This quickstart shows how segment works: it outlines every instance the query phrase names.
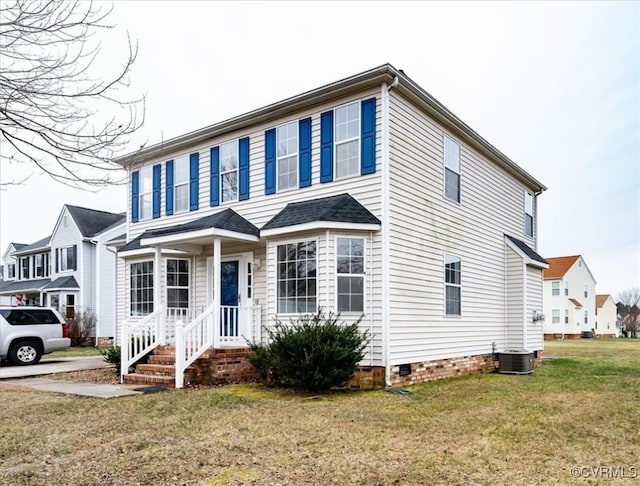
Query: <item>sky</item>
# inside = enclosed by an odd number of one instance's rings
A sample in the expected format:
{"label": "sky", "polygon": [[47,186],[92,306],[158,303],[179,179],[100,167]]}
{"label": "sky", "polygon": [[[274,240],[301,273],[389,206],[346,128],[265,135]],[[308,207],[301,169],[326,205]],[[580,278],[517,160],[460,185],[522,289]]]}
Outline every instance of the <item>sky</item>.
{"label": "sky", "polygon": [[[614,295],[631,286],[640,286],[640,2],[342,2],[194,2],[117,0],[108,21],[115,27],[104,34],[97,68],[108,76],[125,60],[127,31],[140,50],[129,77],[131,98],[141,94],[147,98],[145,126],[131,139],[127,152],[195,130],[388,62],[404,72],[493,145],[549,188],[539,198],[539,252],[546,257],[582,254],[597,282],[596,292]],[[51,233],[64,203],[117,212],[126,212],[126,188],[121,186],[90,192],[67,188],[27,167],[13,164],[0,167],[0,182],[31,175],[24,184],[0,189],[0,252],[11,242],[31,243]]]}

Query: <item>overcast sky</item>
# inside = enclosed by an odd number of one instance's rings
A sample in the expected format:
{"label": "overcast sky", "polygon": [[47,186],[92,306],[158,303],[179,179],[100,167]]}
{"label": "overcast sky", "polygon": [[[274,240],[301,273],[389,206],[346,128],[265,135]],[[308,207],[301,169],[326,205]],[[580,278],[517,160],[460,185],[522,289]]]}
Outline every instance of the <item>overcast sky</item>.
{"label": "overcast sky", "polygon": [[[582,254],[598,283],[597,292],[614,294],[631,286],[640,286],[640,2],[527,3],[345,2],[222,3],[218,2],[134,1],[116,1],[110,21],[117,26],[102,43],[102,64],[112,66],[113,72],[125,58],[126,32],[139,42],[139,56],[131,74],[131,94],[146,94],[146,124],[129,146],[132,151],[145,142],[152,144],[232,117],[388,62],[399,68],[491,143],[549,188],[539,199],[539,252],[546,257]],[[119,187],[92,193],[68,189],[34,173],[25,185],[0,191],[0,252],[11,242],[31,243],[51,233],[63,203],[117,212],[126,212],[126,188]],[[26,170],[11,164],[0,169],[0,180],[18,179]]]}

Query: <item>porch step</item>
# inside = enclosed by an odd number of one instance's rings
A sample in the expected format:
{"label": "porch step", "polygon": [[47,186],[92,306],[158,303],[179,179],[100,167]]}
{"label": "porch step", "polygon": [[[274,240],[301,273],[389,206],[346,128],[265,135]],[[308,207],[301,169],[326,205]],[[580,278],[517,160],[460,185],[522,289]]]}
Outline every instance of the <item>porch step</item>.
{"label": "porch step", "polygon": [[175,364],[157,364],[149,363],[147,364],[140,364],[135,367],[136,374],[150,375],[159,376],[157,375],[171,376],[175,376]]}
{"label": "porch step", "polygon": [[142,385],[153,384],[165,386],[171,388],[175,387],[175,377],[171,376],[150,375],[135,373],[124,375],[124,383],[131,384],[140,384]]}
{"label": "porch step", "polygon": [[167,365],[175,365],[175,354],[153,354],[148,357],[148,364]]}
{"label": "porch step", "polygon": [[161,345],[154,348],[152,356],[159,356],[157,355],[167,356],[171,356],[175,357],[175,346],[169,345]]}

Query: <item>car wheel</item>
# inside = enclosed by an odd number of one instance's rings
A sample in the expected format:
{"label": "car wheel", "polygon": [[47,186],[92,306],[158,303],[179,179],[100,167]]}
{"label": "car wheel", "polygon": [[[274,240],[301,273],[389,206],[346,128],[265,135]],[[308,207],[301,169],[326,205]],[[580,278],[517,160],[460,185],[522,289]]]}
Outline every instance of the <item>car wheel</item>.
{"label": "car wheel", "polygon": [[36,364],[40,361],[42,354],[39,344],[33,341],[19,341],[12,346],[9,355],[9,360],[15,365],[32,365]]}

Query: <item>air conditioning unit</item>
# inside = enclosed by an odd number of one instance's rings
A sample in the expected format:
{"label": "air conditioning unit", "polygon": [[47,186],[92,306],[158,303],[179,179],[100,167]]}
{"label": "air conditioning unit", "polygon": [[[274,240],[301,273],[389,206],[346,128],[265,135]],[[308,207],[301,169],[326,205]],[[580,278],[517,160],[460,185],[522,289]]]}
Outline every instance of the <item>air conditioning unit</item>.
{"label": "air conditioning unit", "polygon": [[529,374],[533,372],[534,364],[534,353],[524,350],[506,350],[506,351],[498,353],[499,369],[499,373],[518,374]]}

